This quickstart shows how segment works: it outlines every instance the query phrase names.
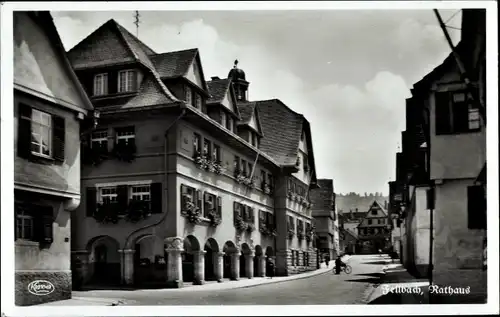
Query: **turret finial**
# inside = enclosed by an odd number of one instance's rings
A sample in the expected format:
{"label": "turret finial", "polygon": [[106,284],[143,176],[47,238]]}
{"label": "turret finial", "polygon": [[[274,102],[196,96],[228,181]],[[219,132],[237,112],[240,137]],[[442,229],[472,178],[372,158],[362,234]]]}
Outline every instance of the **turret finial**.
{"label": "turret finial", "polygon": [[237,59],[234,61],[234,68],[236,68],[239,62]]}

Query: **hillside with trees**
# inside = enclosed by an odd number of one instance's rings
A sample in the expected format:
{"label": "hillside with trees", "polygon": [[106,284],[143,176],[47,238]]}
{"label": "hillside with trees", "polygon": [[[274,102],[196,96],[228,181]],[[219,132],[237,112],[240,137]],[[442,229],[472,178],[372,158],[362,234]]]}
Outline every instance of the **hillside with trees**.
{"label": "hillside with trees", "polygon": [[356,212],[356,207],[358,212],[367,212],[374,200],[378,201],[382,207],[384,207],[384,203],[389,200],[387,196],[383,196],[382,192],[370,193],[365,192],[363,196],[354,192],[344,194],[336,194],[336,208],[339,213],[349,213],[352,209],[352,212]]}

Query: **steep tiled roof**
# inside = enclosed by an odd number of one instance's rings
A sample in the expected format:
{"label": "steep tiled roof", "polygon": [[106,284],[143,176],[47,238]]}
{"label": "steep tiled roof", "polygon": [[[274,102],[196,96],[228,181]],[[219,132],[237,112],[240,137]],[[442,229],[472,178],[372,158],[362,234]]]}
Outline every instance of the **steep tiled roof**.
{"label": "steep tiled roof", "polygon": [[[176,100],[172,100],[163,92],[161,87],[152,74],[148,74],[143,80],[138,92],[130,97],[117,98],[113,100],[105,99],[101,101],[96,99],[95,103],[102,111],[137,108],[171,104],[173,105]],[[101,105],[104,107],[99,107]]]}
{"label": "steep tiled roof", "polygon": [[241,121],[240,124],[248,124],[250,121],[255,110],[256,102],[246,102],[244,103],[238,103],[238,108],[240,112],[241,117]]}
{"label": "steep tiled roof", "polygon": [[207,100],[207,104],[214,104],[221,103],[224,99],[229,88],[231,81],[231,80],[227,78],[225,79],[211,79],[213,80],[207,82],[208,88],[210,94],[210,98]]}
{"label": "steep tiled roof", "polygon": [[333,179],[319,179],[318,182],[319,188],[312,189],[310,192],[310,198],[312,203],[313,217],[315,210],[322,211],[328,211],[332,210],[333,198]]}
{"label": "steep tiled roof", "polygon": [[174,78],[183,76],[186,74],[198,53],[198,49],[189,49],[180,51],[170,52],[159,54],[149,56],[151,59],[157,71],[161,78]]}
{"label": "steep tiled roof", "polygon": [[117,63],[131,62],[135,60],[134,56],[131,53],[118,29],[116,21],[111,19],[89,35],[75,46],[68,52],[68,57],[75,69],[100,66]]}
{"label": "steep tiled roof", "polygon": [[[148,68],[138,93],[134,98],[119,98],[112,100],[106,100],[107,105],[106,109],[119,109],[131,107],[141,107],[172,103],[178,101],[161,80],[149,55],[154,56],[155,52],[120,25],[112,18],[84,39],[67,53],[74,69],[102,66],[128,62],[139,61]],[[95,101],[97,106],[100,102]]]}
{"label": "steep tiled roof", "polygon": [[303,128],[304,118],[301,114],[296,113],[290,109],[280,101],[276,99],[260,101],[255,102],[260,115],[262,131],[265,136],[261,141],[260,148],[267,153],[282,165],[295,165],[297,160],[299,144]]}

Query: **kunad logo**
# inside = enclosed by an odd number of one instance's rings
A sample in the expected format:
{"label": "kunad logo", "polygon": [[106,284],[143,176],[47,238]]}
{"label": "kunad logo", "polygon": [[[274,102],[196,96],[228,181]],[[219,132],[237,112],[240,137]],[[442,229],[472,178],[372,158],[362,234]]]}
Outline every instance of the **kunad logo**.
{"label": "kunad logo", "polygon": [[39,296],[43,296],[51,294],[55,289],[54,285],[50,282],[45,280],[35,280],[28,285],[28,290],[31,294]]}

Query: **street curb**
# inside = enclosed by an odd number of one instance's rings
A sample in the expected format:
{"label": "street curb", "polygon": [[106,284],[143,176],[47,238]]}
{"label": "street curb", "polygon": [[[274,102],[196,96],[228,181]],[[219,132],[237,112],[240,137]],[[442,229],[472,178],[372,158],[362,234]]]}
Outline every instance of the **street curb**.
{"label": "street curb", "polygon": [[[235,287],[233,288],[227,288],[230,289],[239,289],[255,287],[263,285],[280,283],[290,281],[299,280],[312,277],[317,276],[331,272],[331,270],[325,270],[327,271],[319,272],[316,274],[312,274],[305,276],[300,276],[296,278],[293,278],[281,280],[272,281],[264,283],[251,285]],[[299,275],[301,274],[296,274]]]}

